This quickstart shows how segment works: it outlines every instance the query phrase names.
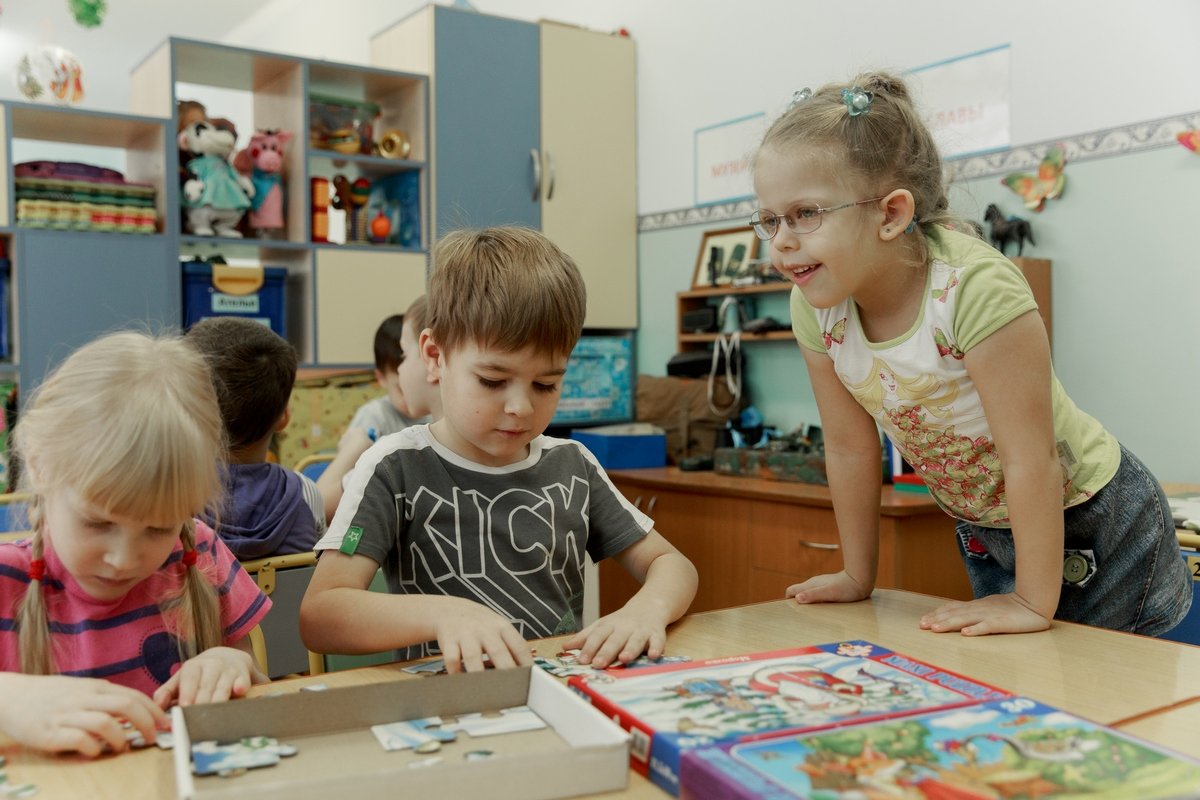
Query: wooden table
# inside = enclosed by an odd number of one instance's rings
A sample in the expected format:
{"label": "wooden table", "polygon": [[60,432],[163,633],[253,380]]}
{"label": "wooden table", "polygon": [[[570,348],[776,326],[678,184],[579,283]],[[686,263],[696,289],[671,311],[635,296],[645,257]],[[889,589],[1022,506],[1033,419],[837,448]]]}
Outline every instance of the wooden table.
{"label": "wooden table", "polygon": [[[691,472],[672,467],[612,471],[608,474],[621,493],[655,520],[656,529],[686,555],[699,571],[700,585],[691,610],[702,611],[782,598],[788,585],[843,568],[830,488],[818,485],[705,472]],[[879,572],[876,586],[966,600],[973,597],[955,540],[955,522],[925,493],[904,492],[885,485],[881,490]],[[607,613],[620,608],[639,587],[619,566],[606,560],[599,565],[600,612]]]}
{"label": "wooden table", "polygon": [[[1200,647],[1058,622],[1049,631],[1033,634],[974,638],[920,631],[917,622],[921,614],[943,602],[937,598],[896,590],[877,590],[870,601],[837,605],[802,606],[783,600],[691,615],[674,625],[669,632],[669,651],[700,659],[851,639],[864,639],[1105,724],[1121,724],[1123,729],[1172,748],[1186,745],[1189,752],[1200,755],[1194,732],[1200,721],[1195,675],[1200,675]],[[133,800],[175,797],[170,753],[152,748],[87,762],[73,757],[46,757],[10,743],[0,747],[11,782],[38,784],[40,797]],[[270,691],[295,691],[305,684],[320,682],[332,687],[414,678],[394,664],[276,682],[253,690],[255,696]],[[661,800],[667,796],[632,771],[627,791],[602,796]],[[548,640],[537,645],[542,652],[554,652],[558,640]]]}

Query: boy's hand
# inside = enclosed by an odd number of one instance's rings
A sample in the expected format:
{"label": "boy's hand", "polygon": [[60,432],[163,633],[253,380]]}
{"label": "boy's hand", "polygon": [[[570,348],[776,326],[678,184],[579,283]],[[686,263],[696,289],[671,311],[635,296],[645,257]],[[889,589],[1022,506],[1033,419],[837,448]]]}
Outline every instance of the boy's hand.
{"label": "boy's hand", "polygon": [[563,642],[562,649],[579,649],[578,663],[602,669],[616,662],[629,663],[644,654],[655,660],[664,654],[666,637],[665,625],[648,622],[645,618],[629,611],[628,606],[598,620]]}
{"label": "boy's hand", "polygon": [[100,679],[5,673],[0,681],[0,728],[12,738],[31,748],[53,752],[75,751],[87,757],[96,757],[107,747],[119,753],[127,748],[126,731],[120,720],[128,720],[147,742],[154,742],[156,730],[170,728],[167,716],[149,697],[141,692]]}
{"label": "boy's hand", "polygon": [[213,647],[184,662],[172,677],[155,692],[154,701],[164,709],[177,702],[181,706],[222,701],[245,695],[252,684],[266,680],[258,670],[250,653],[231,647]]}
{"label": "boy's hand", "polygon": [[801,583],[788,586],[784,597],[793,598],[799,603],[838,602],[853,602],[865,599],[870,596],[871,589],[862,585],[843,570],[838,573],[815,576]]}
{"label": "boy's hand", "polygon": [[1004,633],[1020,633],[1041,631],[1050,628],[1051,621],[1035,610],[1018,595],[1014,593],[992,595],[972,601],[947,603],[920,618],[920,627],[937,633],[959,631],[964,635],[971,636]]}
{"label": "boy's hand", "polygon": [[493,667],[501,669],[532,664],[531,648],[509,621],[487,607],[475,602],[462,599],[436,622],[437,641],[442,652],[447,673],[482,671],[484,667],[484,655],[488,656]]}

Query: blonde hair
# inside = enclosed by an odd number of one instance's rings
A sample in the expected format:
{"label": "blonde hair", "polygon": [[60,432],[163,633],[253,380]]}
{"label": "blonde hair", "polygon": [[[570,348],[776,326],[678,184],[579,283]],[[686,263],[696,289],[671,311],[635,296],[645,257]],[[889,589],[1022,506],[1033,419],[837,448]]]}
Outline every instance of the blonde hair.
{"label": "blonde hair", "polygon": [[[906,84],[899,77],[883,72],[858,74],[849,84],[829,83],[792,106],[772,124],[765,135],[759,151],[769,148],[777,152],[802,147],[826,154],[832,174],[845,175],[865,188],[869,195],[885,195],[894,189],[907,189],[914,197],[916,222],[925,233],[934,233],[939,225],[975,234],[977,230],[950,211],[943,175],[942,162],[936,143],[913,103]],[[874,95],[867,113],[851,116],[842,92],[857,87]],[[915,237],[920,255],[927,258],[927,249],[922,237]]]}
{"label": "blonde hair", "polygon": [[428,327],[429,317],[429,305],[427,295],[422,295],[411,303],[404,313],[403,317],[405,322],[411,324],[414,333],[418,338],[423,330]]}
{"label": "blonde hair", "polygon": [[510,352],[532,347],[539,352],[566,355],[572,351],[581,333],[586,310],[586,288],[574,261],[546,237],[536,231],[518,227],[493,227],[480,230],[458,230],[443,237],[434,248],[428,299],[428,326],[438,344],[449,353],[469,341]]}
{"label": "blonde hair", "polygon": [[[218,508],[223,489],[218,465],[224,457],[223,427],[212,378],[203,356],[176,336],[155,336],[131,331],[106,335],[76,350],[37,389],[13,430],[12,448],[26,466],[22,473],[22,489],[32,495],[28,519],[33,530],[32,559],[42,559],[45,498],[68,488],[105,513],[140,518],[182,519],[181,538],[184,551],[195,550],[194,516],[204,510]],[[164,614],[173,618],[183,660],[222,642],[218,595],[197,564],[185,565],[182,593],[159,604]],[[41,582],[32,580],[17,614],[22,670],[36,675],[55,672]]]}

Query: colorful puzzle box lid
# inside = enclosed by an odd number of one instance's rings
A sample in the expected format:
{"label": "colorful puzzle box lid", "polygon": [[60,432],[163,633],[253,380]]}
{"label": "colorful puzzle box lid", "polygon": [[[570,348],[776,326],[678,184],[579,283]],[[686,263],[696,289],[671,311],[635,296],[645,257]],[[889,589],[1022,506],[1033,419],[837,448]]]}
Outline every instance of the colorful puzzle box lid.
{"label": "colorful puzzle box lid", "polygon": [[865,641],[855,640],[644,669],[596,678],[572,677],[568,683],[633,735],[632,766],[666,791],[678,794],[681,754],[692,748],[833,728],[930,711],[949,709],[1010,696],[1007,692]]}
{"label": "colorful puzzle box lid", "polygon": [[868,797],[974,798],[1093,797],[1139,799],[1200,797],[1200,762],[1026,698],[1014,697],[961,708],[769,740],[694,749],[684,755],[682,797],[700,800],[790,800],[796,798],[838,799]]}

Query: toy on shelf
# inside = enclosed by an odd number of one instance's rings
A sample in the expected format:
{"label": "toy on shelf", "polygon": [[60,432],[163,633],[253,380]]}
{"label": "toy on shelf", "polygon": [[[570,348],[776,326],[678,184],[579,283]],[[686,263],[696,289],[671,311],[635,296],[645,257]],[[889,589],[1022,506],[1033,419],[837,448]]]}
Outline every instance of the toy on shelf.
{"label": "toy on shelf", "polygon": [[254,187],[248,218],[250,228],[258,238],[280,238],[284,229],[283,150],[293,137],[291,132],[278,130],[259,130],[254,133],[247,147],[234,156],[233,166],[244,176],[249,175]]}
{"label": "toy on shelf", "polygon": [[392,226],[390,221],[383,211],[379,210],[374,218],[370,221],[370,239],[372,243],[385,243],[391,231]]}
{"label": "toy on shelf", "polygon": [[348,227],[348,240],[351,232],[353,241],[357,243],[365,243],[369,241],[368,234],[369,223],[367,208],[371,185],[368,179],[360,177],[353,182],[350,192],[350,223]]}
{"label": "toy on shelf", "polygon": [[347,154],[376,154],[378,146],[374,140],[374,129],[380,114],[380,106],[370,102],[314,94],[309,97],[310,133],[310,147]]}
{"label": "toy on shelf", "polygon": [[201,120],[179,133],[179,145],[193,156],[188,163],[189,176],[183,187],[183,203],[188,231],[196,235],[242,238],[237,226],[250,204],[256,190],[250,179],[237,173],[229,160],[236,145],[236,128],[226,120]]}
{"label": "toy on shelf", "polygon": [[1024,241],[1028,241],[1032,245],[1036,245],[1029,221],[1015,216],[1005,217],[996,204],[989,204],[985,211],[984,219],[990,226],[990,239],[993,246],[1003,254],[1008,244],[1015,241],[1018,247],[1018,257],[1022,254]]}
{"label": "toy on shelf", "polygon": [[313,177],[310,181],[310,196],[312,220],[312,241],[319,243],[329,242],[329,225],[330,185],[328,179],[320,177]]}

